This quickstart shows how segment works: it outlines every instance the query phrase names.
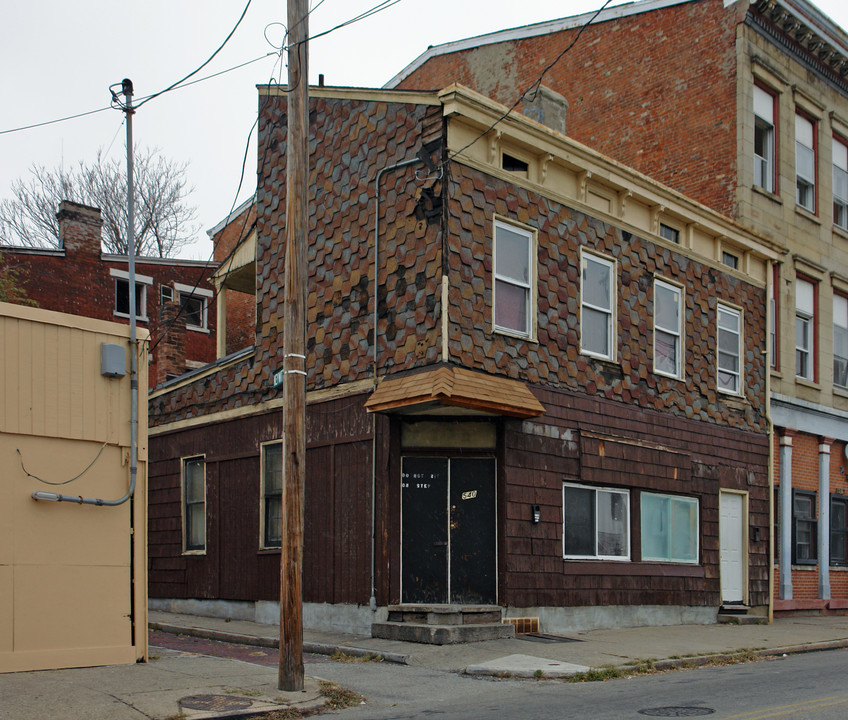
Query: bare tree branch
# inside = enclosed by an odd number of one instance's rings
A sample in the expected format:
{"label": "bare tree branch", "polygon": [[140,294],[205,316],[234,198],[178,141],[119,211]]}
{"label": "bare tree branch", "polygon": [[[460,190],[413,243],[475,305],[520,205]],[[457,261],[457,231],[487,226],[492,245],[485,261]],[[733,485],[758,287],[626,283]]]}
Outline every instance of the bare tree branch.
{"label": "bare tree branch", "polygon": [[[103,220],[103,250],[108,253],[125,254],[127,249],[126,167],[117,159],[105,159],[99,150],[93,163],[82,162],[71,168],[49,169],[41,165],[32,165],[29,180],[19,179],[11,183],[12,199],[0,200],[0,244],[33,247],[58,247],[58,226],[56,215],[60,201],[67,200],[100,208]],[[187,201],[193,189],[187,185],[186,174],[187,163],[179,164],[164,158],[156,149],[136,150],[134,162],[135,214],[135,248],[138,255],[172,257],[190,242],[199,229],[196,223],[196,208]]]}

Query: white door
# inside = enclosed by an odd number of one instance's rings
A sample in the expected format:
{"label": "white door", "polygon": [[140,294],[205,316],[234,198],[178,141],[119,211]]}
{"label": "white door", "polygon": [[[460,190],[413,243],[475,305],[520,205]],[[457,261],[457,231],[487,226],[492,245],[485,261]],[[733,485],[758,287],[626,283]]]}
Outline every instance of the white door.
{"label": "white door", "polygon": [[744,602],[745,550],[744,543],[744,508],[745,496],[737,493],[720,492],[720,565],[721,597],[722,603],[736,603],[740,604]]}

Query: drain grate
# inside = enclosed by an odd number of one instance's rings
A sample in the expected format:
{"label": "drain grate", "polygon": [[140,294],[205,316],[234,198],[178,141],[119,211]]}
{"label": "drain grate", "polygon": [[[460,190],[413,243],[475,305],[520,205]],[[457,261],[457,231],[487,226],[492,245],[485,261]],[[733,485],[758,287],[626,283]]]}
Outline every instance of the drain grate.
{"label": "drain grate", "polygon": [[527,633],[516,636],[517,639],[543,643],[557,643],[582,642],[582,640],[559,635],[540,633]]}
{"label": "drain grate", "polygon": [[701,706],[671,706],[667,707],[663,707],[644,709],[639,710],[638,713],[646,716],[665,717],[692,717],[709,715],[715,713],[714,709]]}
{"label": "drain grate", "polygon": [[219,711],[241,710],[249,708],[253,703],[253,701],[245,698],[229,695],[197,695],[183,698],[179,701],[179,705],[183,708],[198,710]]}

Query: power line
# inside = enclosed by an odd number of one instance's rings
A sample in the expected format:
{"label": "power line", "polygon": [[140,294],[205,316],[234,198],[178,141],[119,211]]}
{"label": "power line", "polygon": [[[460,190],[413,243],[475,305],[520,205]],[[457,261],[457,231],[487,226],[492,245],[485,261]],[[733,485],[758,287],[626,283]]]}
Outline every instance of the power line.
{"label": "power line", "polygon": [[522,91],[516,100],[507,110],[482,132],[461,148],[449,156],[446,160],[451,160],[485,136],[510,115],[527,95],[538,90],[545,75],[568,52],[573,48],[583,33],[612,0],[605,0],[604,4],[598,9],[586,23],[582,25],[576,35],[568,45],[559,53],[555,59],[546,66],[535,80]]}
{"label": "power line", "polygon": [[[59,123],[98,113],[103,111],[112,109],[111,105],[106,107],[88,111],[55,119],[9,129],[5,130],[0,130],[0,135],[13,133]],[[174,88],[174,90],[180,90],[211,79],[265,59],[272,55],[278,55],[278,52],[269,52],[260,56],[218,72],[197,79]],[[146,96],[141,99],[145,101],[154,96]]]}
{"label": "power line", "polygon": [[215,51],[211,54],[207,60],[190,73],[181,79],[173,83],[165,89],[150,96],[135,106],[137,109],[153,99],[172,90],[199,72],[204,67],[210,63],[214,58],[223,48],[232,37],[244,18],[250,6],[252,0],[248,0],[238,20],[228,35]]}

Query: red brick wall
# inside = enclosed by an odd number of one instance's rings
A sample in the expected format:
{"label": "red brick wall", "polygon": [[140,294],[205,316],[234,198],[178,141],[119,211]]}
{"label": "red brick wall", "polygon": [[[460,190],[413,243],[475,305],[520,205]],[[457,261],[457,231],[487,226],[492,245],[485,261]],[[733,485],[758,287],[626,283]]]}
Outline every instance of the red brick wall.
{"label": "red brick wall", "polygon": [[[256,296],[233,290],[226,290],[226,306],[227,310],[226,323],[226,355],[255,344],[256,331]],[[248,207],[232,219],[212,238],[214,246],[214,261],[219,264],[229,257],[239,242],[249,236],[254,228],[256,220],[256,203],[251,203]]]}
{"label": "red brick wall", "polygon": [[[736,161],[736,111],[735,8],[724,9],[722,0],[700,0],[588,26],[576,44],[544,75],[543,84],[563,95],[568,102],[566,133],[575,139],[642,172],[727,215],[734,216]],[[575,37],[577,29],[433,57],[398,85],[407,89],[440,89],[455,81],[511,106]]]}

